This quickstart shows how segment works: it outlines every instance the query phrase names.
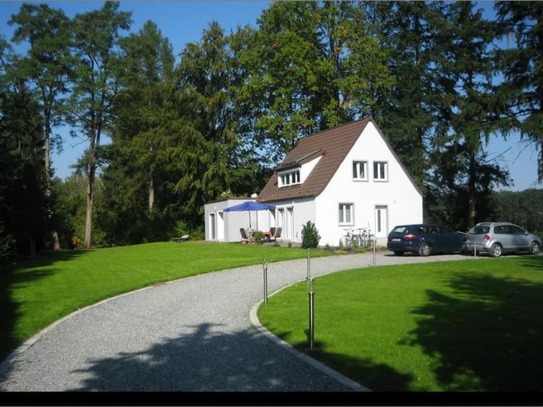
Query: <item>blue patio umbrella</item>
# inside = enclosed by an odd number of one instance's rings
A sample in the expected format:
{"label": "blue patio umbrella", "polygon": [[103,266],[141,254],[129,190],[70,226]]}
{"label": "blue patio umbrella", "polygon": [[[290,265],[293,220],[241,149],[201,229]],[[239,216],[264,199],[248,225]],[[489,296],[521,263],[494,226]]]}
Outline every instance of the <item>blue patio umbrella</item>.
{"label": "blue patio umbrella", "polygon": [[236,212],[234,211],[240,212],[247,211],[249,214],[249,228],[251,228],[251,220],[250,211],[275,210],[275,206],[271,205],[264,204],[252,201],[247,201],[224,209],[224,212]]}

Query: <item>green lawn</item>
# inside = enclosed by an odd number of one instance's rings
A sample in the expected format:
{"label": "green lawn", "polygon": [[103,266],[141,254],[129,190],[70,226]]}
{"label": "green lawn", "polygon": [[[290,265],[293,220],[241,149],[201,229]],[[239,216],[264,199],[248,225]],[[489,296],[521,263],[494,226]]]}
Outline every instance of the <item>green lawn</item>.
{"label": "green lawn", "polygon": [[365,268],[321,277],[315,280],[315,346],[311,352],[308,348],[308,305],[307,284],[301,283],[280,292],[270,298],[259,310],[259,318],[267,328],[294,346],[375,391],[543,391],[543,256],[522,256],[388,267]]}
{"label": "green lawn", "polygon": [[[302,249],[275,247],[268,245],[244,245],[223,243],[187,242],[179,243],[168,242],[84,251],[66,251],[46,254],[19,263],[16,269],[10,272],[0,271],[0,361],[4,359],[15,347],[53,322],[81,308],[113,296],[157,283],[187,277],[212,271],[262,263],[265,258],[270,262],[307,257],[307,251]],[[312,257],[326,255],[325,251],[313,250]]]}

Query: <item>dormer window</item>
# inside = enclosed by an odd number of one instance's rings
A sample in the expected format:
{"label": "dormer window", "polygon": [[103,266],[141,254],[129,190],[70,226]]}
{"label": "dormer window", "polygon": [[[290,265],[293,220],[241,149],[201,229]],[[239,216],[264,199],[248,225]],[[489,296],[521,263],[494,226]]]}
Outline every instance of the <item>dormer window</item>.
{"label": "dormer window", "polygon": [[300,173],[300,169],[280,173],[278,177],[279,181],[279,187],[285,187],[293,185],[300,184],[301,182]]}

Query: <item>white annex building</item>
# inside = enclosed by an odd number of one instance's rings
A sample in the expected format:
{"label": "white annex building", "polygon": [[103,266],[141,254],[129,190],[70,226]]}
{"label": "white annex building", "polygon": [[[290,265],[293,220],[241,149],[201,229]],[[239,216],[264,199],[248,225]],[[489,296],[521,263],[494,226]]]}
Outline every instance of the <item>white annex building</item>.
{"label": "white annex building", "polygon": [[[314,223],[321,237],[320,245],[338,246],[348,230],[368,229],[376,236],[378,245],[385,245],[387,236],[392,227],[402,224],[421,223],[423,219],[423,204],[422,195],[371,117],[367,117],[335,128],[319,132],[301,139],[276,169],[266,185],[256,198],[234,198],[205,205],[206,240],[232,242],[241,240],[240,227],[266,231],[273,227],[282,229],[280,241],[302,242],[301,227],[309,221]],[[238,204],[244,201],[254,201],[275,206],[274,210],[244,212],[224,212],[225,208]]]}

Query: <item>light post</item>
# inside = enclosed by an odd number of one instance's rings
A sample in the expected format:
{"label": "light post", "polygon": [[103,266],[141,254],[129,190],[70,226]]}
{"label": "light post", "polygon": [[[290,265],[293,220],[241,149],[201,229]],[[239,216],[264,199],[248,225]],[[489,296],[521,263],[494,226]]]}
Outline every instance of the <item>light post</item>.
{"label": "light post", "polygon": [[267,276],[268,264],[267,259],[264,259],[263,266],[263,279],[264,289],[263,287],[264,293],[264,303],[268,303],[268,285]]}
{"label": "light post", "polygon": [[313,287],[313,279],[311,279],[310,264],[310,253],[308,248],[307,261],[307,277],[306,277],[308,284],[308,296],[309,304],[308,302],[309,308],[309,333],[308,337],[309,345],[309,349],[313,351],[314,343],[314,294]]}

